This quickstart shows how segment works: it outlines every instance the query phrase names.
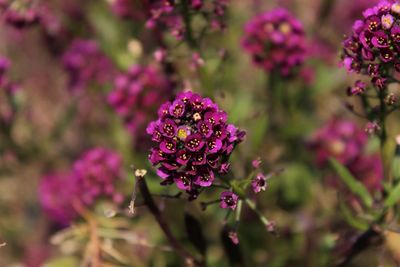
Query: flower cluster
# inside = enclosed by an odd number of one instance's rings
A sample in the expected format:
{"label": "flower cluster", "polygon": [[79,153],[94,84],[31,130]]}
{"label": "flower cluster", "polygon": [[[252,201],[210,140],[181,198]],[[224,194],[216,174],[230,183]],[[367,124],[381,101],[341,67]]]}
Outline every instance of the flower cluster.
{"label": "flower cluster", "polygon": [[284,77],[294,73],[296,68],[302,65],[305,60],[306,54],[306,43],[304,30],[302,24],[285,9],[280,8],[258,15],[246,24],[244,36],[242,42],[243,47],[251,56],[254,64],[268,72],[276,72]]}
{"label": "flower cluster", "polygon": [[343,165],[347,167],[352,174],[358,179],[371,191],[373,191],[381,189],[381,181],[383,178],[383,167],[380,157],[376,154],[368,155],[363,152],[367,144],[368,138],[367,133],[353,122],[348,120],[337,119],[333,119],[326,125],[317,131],[314,135],[311,141],[311,147],[316,155],[316,162],[318,166],[322,167],[327,165],[330,158],[334,158]]}
{"label": "flower cluster", "polygon": [[227,114],[223,111],[209,98],[203,98],[199,95],[189,91],[178,94],[176,98],[173,102],[167,102],[161,106],[158,112],[159,119],[150,123],[147,129],[147,133],[152,136],[152,140],[158,144],[152,148],[149,158],[150,162],[157,167],[157,174],[164,180],[163,184],[175,183],[179,189],[186,190],[189,194],[195,198],[202,187],[208,187],[212,185],[215,178],[215,173],[226,173],[229,168],[229,157],[236,145],[244,139],[245,133],[231,124],[227,124]]}
{"label": "flower cluster", "polygon": [[77,215],[75,211],[72,206],[72,202],[74,197],[74,185],[70,174],[47,174],[42,177],[39,187],[39,191],[38,194],[40,203],[43,210],[50,218],[61,225],[65,226],[69,224]]}
{"label": "flower cluster", "polygon": [[73,168],[73,180],[76,185],[77,194],[84,204],[91,205],[100,197],[109,197],[116,203],[121,203],[123,200],[123,196],[115,190],[115,183],[121,178],[122,160],[118,154],[112,151],[102,148],[94,148],[84,153],[82,157],[75,162]]}
{"label": "flower cluster", "polygon": [[147,21],[146,26],[149,28],[159,27],[167,29],[178,39],[182,39],[186,32],[187,17],[196,14],[206,15],[208,21],[213,29],[219,30],[224,28],[223,20],[222,19],[228,4],[228,0],[215,0],[211,1],[203,0],[178,1],[160,0],[156,0],[151,3],[149,8],[151,16]]}
{"label": "flower cluster", "polygon": [[336,1],[330,16],[329,22],[335,27],[338,33],[342,36],[348,29],[352,25],[355,20],[359,18],[361,13],[366,9],[378,3],[380,0],[353,0],[351,1],[343,0]]}
{"label": "flower cluster", "polygon": [[369,75],[373,84],[378,88],[383,88],[387,82],[388,78],[393,76],[394,72],[400,72],[400,27],[399,23],[400,15],[400,2],[393,3],[386,1],[382,1],[374,7],[368,9],[363,12],[363,19],[355,21],[352,30],[352,34],[343,41],[343,64],[348,71],[360,73]]}
{"label": "flower cluster", "polygon": [[72,91],[81,90],[87,86],[92,82],[95,82],[99,84],[103,84],[111,80],[113,76],[114,68],[112,63],[102,52],[95,40],[89,40],[77,39],[72,42],[62,58],[63,65],[69,76],[69,87]]}
{"label": "flower cluster", "polygon": [[114,14],[122,18],[127,18],[135,20],[140,20],[144,19],[143,16],[144,12],[143,7],[146,3],[143,1],[120,0],[112,0],[111,3],[111,8]]}
{"label": "flower cluster", "polygon": [[72,171],[66,174],[53,174],[45,175],[42,179],[39,188],[40,202],[43,209],[51,218],[62,225],[66,225],[77,216],[73,204],[75,200],[87,206],[91,206],[99,199],[104,197],[119,205],[123,200],[123,195],[115,190],[116,183],[121,179],[122,163],[122,159],[118,154],[110,150],[102,148],[94,148],[87,151],[74,163]]}
{"label": "flower cluster", "polygon": [[4,21],[8,24],[13,26],[17,28],[22,28],[38,23],[40,19],[40,17],[37,11],[33,6],[32,1],[28,0],[0,0],[0,11],[3,17]]}
{"label": "flower cluster", "polygon": [[145,129],[149,122],[155,118],[150,115],[156,113],[156,108],[166,101],[171,93],[171,84],[167,78],[156,68],[152,66],[146,66],[134,65],[127,72],[117,76],[114,83],[114,89],[108,94],[108,102],[115,110],[119,116],[123,119],[126,126],[129,130],[131,134],[141,139],[141,134]]}

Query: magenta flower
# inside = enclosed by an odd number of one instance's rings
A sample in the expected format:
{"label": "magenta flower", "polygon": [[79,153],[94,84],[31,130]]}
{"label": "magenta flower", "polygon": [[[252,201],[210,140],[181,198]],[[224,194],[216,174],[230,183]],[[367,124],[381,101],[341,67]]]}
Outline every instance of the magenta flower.
{"label": "magenta flower", "polygon": [[253,180],[251,184],[252,188],[255,193],[259,193],[261,191],[265,191],[266,188],[268,184],[267,185],[267,180],[264,174],[259,172]]}
{"label": "magenta flower", "polygon": [[116,190],[116,183],[121,180],[122,160],[120,156],[113,151],[102,148],[93,148],[93,149],[86,151],[81,158],[74,162],[72,178],[74,180],[76,193],[83,204],[90,206],[98,199],[102,197],[110,198],[115,203],[120,204],[123,200],[123,195]]}
{"label": "magenta flower", "polygon": [[[211,1],[199,0],[191,0],[190,3],[185,3],[181,1],[155,0],[145,4],[144,5],[147,9],[150,15],[146,23],[146,28],[155,28],[155,27],[167,30],[175,37],[178,39],[182,39],[186,33],[183,10],[186,9],[190,16],[199,15],[204,18],[206,16],[206,21],[209,25],[209,27],[215,30],[220,30],[224,28],[223,17],[228,4],[228,0],[219,0]],[[187,6],[183,6],[187,4]]]}
{"label": "magenta flower", "polygon": [[372,155],[365,155],[360,157],[349,166],[349,169],[352,174],[363,183],[366,188],[371,192],[376,192],[382,190],[382,182],[384,177],[382,160],[378,154],[374,154]]}
{"label": "magenta flower", "polygon": [[239,197],[234,193],[230,191],[225,191],[221,193],[220,200],[220,207],[224,209],[228,209],[229,208],[233,210],[236,208]]}
{"label": "magenta flower", "polygon": [[232,243],[236,245],[239,244],[239,240],[238,235],[236,231],[230,231],[228,235],[228,236]]}
{"label": "magenta flower", "polygon": [[39,22],[40,17],[31,0],[0,0],[0,11],[5,22],[10,25],[14,27],[19,29],[27,27],[35,24]]}
{"label": "magenta flower", "polygon": [[366,89],[366,84],[363,82],[359,80],[358,80],[354,83],[356,84],[352,87],[349,87],[347,91],[347,93],[349,96],[356,95],[360,95],[364,93]]}
{"label": "magenta flower", "polygon": [[77,39],[72,42],[62,58],[62,62],[66,71],[69,76],[69,89],[72,91],[79,91],[93,83],[102,85],[112,79],[114,72],[114,68],[112,63],[102,52],[95,40],[89,40]]}
{"label": "magenta flower", "polygon": [[311,141],[311,146],[315,153],[317,164],[320,166],[326,165],[330,157],[333,157],[341,163],[345,165],[355,160],[362,152],[367,142],[368,135],[352,121],[341,119],[334,119],[330,121],[323,127],[316,131]]}
{"label": "magenta flower", "polygon": [[144,15],[145,13],[143,7],[145,1],[118,0],[112,0],[111,3],[111,7],[114,14],[122,18],[128,19],[132,19],[136,21],[140,21],[144,19]]}
{"label": "magenta flower", "polygon": [[[154,114],[157,106],[167,100],[171,93],[172,89],[171,82],[159,70],[152,66],[143,66],[135,65],[130,68],[127,73],[120,74],[116,77],[113,90],[108,94],[108,103],[113,107],[116,112],[124,121],[125,125],[131,134],[141,141],[145,139],[142,132],[145,132],[146,125],[154,118]],[[175,127],[169,131],[176,131],[176,125],[173,120],[165,121],[161,132],[168,137],[168,132],[169,127]],[[173,137],[176,132],[169,132],[169,137]],[[160,140],[161,136],[154,136],[155,141]],[[176,109],[177,113],[180,110]]]}
{"label": "magenta flower", "polygon": [[380,0],[353,0],[351,1],[343,0],[336,1],[330,17],[330,22],[337,30],[341,34],[345,33],[353,24],[355,20],[359,19],[363,11],[369,7],[377,4]]}
{"label": "magenta flower", "polygon": [[156,144],[152,149],[149,158],[150,162],[157,167],[157,174],[164,180],[162,184],[175,183],[179,189],[185,190],[190,194],[197,194],[198,189],[212,185],[216,173],[226,173],[229,168],[229,157],[235,146],[243,140],[245,133],[239,130],[234,126],[227,123],[227,116],[225,112],[219,109],[218,105],[208,98],[204,98],[190,91],[179,93],[174,101],[164,103],[160,108],[158,112],[159,116],[158,120],[151,122],[147,128],[147,132]]}
{"label": "magenta flower", "polygon": [[[376,191],[380,190],[382,186],[381,184],[383,177],[382,161],[377,154],[367,155],[363,152],[367,144],[367,133],[362,129],[357,126],[354,122],[346,120],[334,119],[325,126],[317,131],[313,138],[311,145],[316,157],[316,162],[319,167],[324,167],[328,165],[328,159],[332,157],[339,161],[342,164],[351,172],[353,176],[364,184],[369,191]],[[339,178],[334,177],[330,179],[333,186],[338,187],[344,187],[339,181]]]}
{"label": "magenta flower", "polygon": [[343,63],[347,70],[354,72],[361,73],[369,75],[374,85],[378,88],[384,88],[387,81],[387,70],[397,70],[396,65],[399,61],[400,54],[399,50],[400,44],[400,28],[395,22],[399,15],[397,11],[399,4],[386,1],[382,1],[371,8],[367,9],[363,12],[364,19],[355,21],[351,35],[344,40],[343,45]]}
{"label": "magenta flower", "polygon": [[296,69],[304,63],[306,52],[305,34],[302,24],[285,9],[280,8],[262,14],[255,17],[246,24],[244,36],[242,40],[243,49],[250,54],[255,65],[263,69],[268,72],[276,72],[284,77],[294,73]]}
{"label": "magenta flower", "polygon": [[48,174],[43,176],[40,182],[38,195],[41,206],[44,212],[53,220],[63,226],[68,225],[77,215],[72,205],[73,198],[75,197],[75,191],[74,182],[70,174]]}

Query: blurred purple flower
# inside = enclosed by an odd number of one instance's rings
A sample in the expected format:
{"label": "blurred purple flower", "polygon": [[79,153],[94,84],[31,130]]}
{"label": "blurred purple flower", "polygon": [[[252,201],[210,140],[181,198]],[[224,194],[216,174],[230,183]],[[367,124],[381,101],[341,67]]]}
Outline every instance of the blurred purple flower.
{"label": "blurred purple flower", "polygon": [[128,19],[132,19],[136,21],[140,21],[145,19],[145,11],[144,9],[145,1],[141,0],[131,1],[133,0],[112,0],[111,3],[111,7],[114,14],[122,18]]}
{"label": "blurred purple flower", "polygon": [[111,80],[114,74],[114,67],[112,63],[102,52],[95,40],[89,40],[77,39],[72,42],[62,58],[63,65],[69,76],[69,89],[72,91],[78,91],[82,90],[91,83],[95,82],[101,85]]}
{"label": "blurred purple flower", "polygon": [[[381,159],[377,154],[369,155],[364,154],[364,150],[367,144],[367,134],[363,129],[358,127],[354,122],[341,119],[333,119],[328,124],[317,131],[311,142],[311,147],[316,155],[316,162],[319,167],[327,166],[329,158],[334,158],[346,167],[353,175],[356,178],[364,184],[369,191],[381,190],[381,182],[383,178],[383,168]],[[333,177],[330,182],[334,186],[343,186],[338,182],[339,178]]]}
{"label": "blurred purple flower", "polygon": [[[225,28],[223,21],[223,17],[228,4],[228,0],[218,0],[207,2],[203,0],[196,0],[186,1],[189,3],[183,3],[183,1],[155,0],[149,4],[145,5],[150,14],[150,15],[146,23],[147,28],[154,28],[156,27],[167,30],[178,39],[182,39],[184,36],[186,31],[185,26],[183,10],[189,9],[187,11],[192,16],[196,14],[206,15],[210,27],[214,30],[220,30]],[[183,8],[183,4],[188,5]]]}
{"label": "blurred purple flower", "polygon": [[39,200],[42,208],[47,215],[56,222],[64,226],[68,225],[77,215],[72,205],[72,201],[75,195],[74,188],[74,184],[71,175],[67,174],[48,174],[43,176],[40,182],[39,189]]}
{"label": "blurred purple flower", "polygon": [[337,119],[335,118],[327,123],[325,126],[317,130],[310,143],[312,148],[316,155],[316,159],[318,166],[322,166],[328,163],[329,158],[333,157],[341,163],[347,165],[356,159],[362,152],[367,142],[368,137],[367,134],[352,121],[343,119]]}
{"label": "blurred purple flower", "polygon": [[158,112],[159,116],[158,120],[152,122],[148,125],[147,132],[157,144],[152,148],[149,158],[150,162],[157,167],[157,174],[164,180],[163,184],[175,183],[179,189],[186,190],[189,194],[194,193],[202,187],[207,187],[211,185],[215,177],[216,172],[225,173],[229,167],[228,160],[235,146],[243,140],[245,133],[236,128],[234,125],[227,123],[227,114],[218,107],[211,99],[202,97],[190,91],[179,93],[173,102],[167,102],[162,105]]}
{"label": "blurred purple flower", "polygon": [[255,193],[259,193],[261,191],[265,191],[266,188],[268,184],[267,185],[267,180],[264,174],[259,172],[253,180],[251,184],[252,188]]}
{"label": "blurred purple flower", "polygon": [[349,96],[356,95],[360,95],[364,93],[366,89],[366,83],[363,82],[359,80],[358,80],[354,83],[356,84],[352,87],[349,87],[347,91],[347,93]]}
{"label": "blurred purple flower", "polygon": [[239,240],[238,235],[236,231],[230,231],[228,234],[228,236],[232,243],[236,245],[239,244]]}
{"label": "blurred purple flower", "polygon": [[172,90],[171,83],[163,73],[153,66],[146,66],[134,65],[125,73],[117,75],[117,76],[114,82],[114,89],[108,94],[108,103],[113,107],[116,112],[123,120],[130,133],[140,140],[144,140],[145,130],[148,123],[156,117],[152,114],[156,113],[157,107],[167,100],[171,94]]}
{"label": "blurred purple flower", "polygon": [[19,29],[33,25],[38,23],[40,18],[36,8],[35,7],[33,1],[29,0],[0,0],[0,12],[4,21],[8,24],[15,27]]}
{"label": "blurred purple flower", "polygon": [[122,158],[116,153],[107,149],[98,147],[89,150],[84,153],[81,158],[74,162],[72,178],[74,180],[76,193],[83,204],[91,206],[98,198],[104,197],[111,198],[112,201],[119,204],[123,201],[123,195],[117,191],[115,187],[117,182],[121,179],[122,165]]}
{"label": "blurred purple flower", "polygon": [[234,193],[230,191],[225,191],[221,193],[220,200],[220,207],[224,209],[228,209],[229,208],[233,210],[236,208],[239,197]]}
{"label": "blurred purple flower", "polygon": [[285,9],[281,8],[260,14],[247,23],[245,27],[245,32],[242,41],[243,48],[251,55],[254,64],[268,72],[276,72],[283,76],[287,76],[294,73],[295,69],[303,64],[306,56],[306,43],[304,30],[302,24]]}

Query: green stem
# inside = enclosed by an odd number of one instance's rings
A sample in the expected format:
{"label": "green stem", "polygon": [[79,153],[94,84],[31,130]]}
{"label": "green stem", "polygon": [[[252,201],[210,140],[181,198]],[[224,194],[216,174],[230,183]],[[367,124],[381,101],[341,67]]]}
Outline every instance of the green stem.
{"label": "green stem", "polygon": [[258,210],[255,203],[251,200],[247,198],[246,197],[245,202],[249,207],[251,209],[257,214],[261,222],[267,227],[269,227],[271,224],[269,220],[262,214],[260,210]]}

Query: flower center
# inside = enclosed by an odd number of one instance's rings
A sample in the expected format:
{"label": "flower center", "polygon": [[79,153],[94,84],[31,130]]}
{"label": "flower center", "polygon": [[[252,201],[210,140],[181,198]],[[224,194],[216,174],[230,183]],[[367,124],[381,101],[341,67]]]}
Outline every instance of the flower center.
{"label": "flower center", "polygon": [[292,30],[291,26],[289,25],[291,24],[286,23],[282,23],[281,25],[280,23],[279,30],[279,31],[286,35],[290,34]]}
{"label": "flower center", "polygon": [[179,129],[177,134],[179,139],[184,140],[187,138],[188,134],[186,130],[184,129]]}

